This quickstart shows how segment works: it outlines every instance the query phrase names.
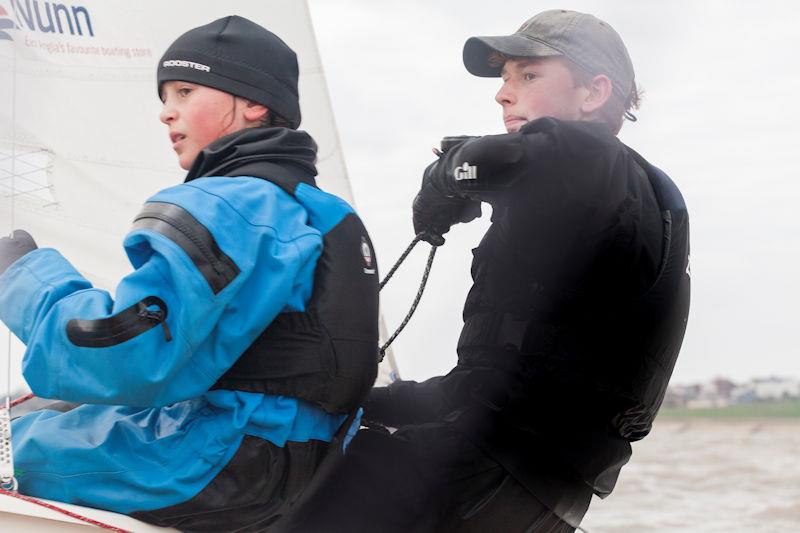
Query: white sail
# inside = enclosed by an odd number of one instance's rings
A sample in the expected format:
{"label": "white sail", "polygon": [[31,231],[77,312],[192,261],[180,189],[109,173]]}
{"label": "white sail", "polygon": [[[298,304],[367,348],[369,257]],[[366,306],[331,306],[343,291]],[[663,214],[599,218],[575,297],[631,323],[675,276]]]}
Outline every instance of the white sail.
{"label": "white sail", "polygon": [[[39,0],[0,0],[0,233],[7,234],[14,228],[28,229],[41,247],[56,247],[96,286],[113,291],[116,282],[131,269],[120,244],[145,199],[159,190],[182,181],[184,172],[179,168],[164,126],[157,120],[160,106],[155,83],[156,62],[168,45],[184,31],[232,13],[228,3],[206,0],[154,1],[90,0],[55,2]],[[295,0],[241,0],[235,3],[235,13],[271,29],[297,52],[300,68],[302,126],[319,144],[318,181],[322,188],[354,203],[332,113],[326,83],[306,3]],[[24,347],[15,338],[10,346],[12,390],[25,388],[19,368]],[[0,397],[6,394],[7,329],[0,327]],[[397,375],[390,355],[381,367],[379,382],[387,382]],[[0,498],[0,505],[12,506],[8,498]],[[0,506],[0,512],[15,512]]]}
{"label": "white sail", "polygon": [[[0,41],[0,233],[21,227],[32,233],[40,246],[54,246],[97,286],[110,289],[130,268],[120,243],[145,199],[159,190],[180,182],[183,175],[168,141],[166,129],[157,119],[160,106],[155,87],[155,65],[162,52],[181,32],[232,13],[225,3],[209,1],[135,2],[116,0],[90,0],[72,4],[30,0],[0,0],[0,28],[9,38]],[[297,52],[299,61],[302,126],[319,144],[319,183],[324,189],[354,203],[306,3],[293,0],[248,0],[235,3],[235,12],[272,30]],[[21,346],[15,344],[14,355],[17,369]],[[383,368],[384,378],[395,369]]]}

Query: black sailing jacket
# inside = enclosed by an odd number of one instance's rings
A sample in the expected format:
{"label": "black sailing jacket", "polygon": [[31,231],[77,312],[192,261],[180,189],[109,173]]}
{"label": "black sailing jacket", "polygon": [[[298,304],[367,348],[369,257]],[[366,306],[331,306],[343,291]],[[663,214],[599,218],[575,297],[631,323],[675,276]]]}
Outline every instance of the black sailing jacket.
{"label": "black sailing jacket", "polygon": [[[458,345],[458,364],[449,374],[420,383],[397,382],[386,390],[389,401],[373,403],[368,416],[392,426],[439,419],[453,424],[509,470],[539,498],[569,522],[580,521],[593,492],[603,497],[612,491],[620,470],[630,457],[630,442],[645,437],[662,401],[684,335],[689,305],[689,218],[680,192],[666,175],[621,143],[605,124],[561,121],[547,118],[528,123],[519,133],[478,138],[447,152],[439,162],[453,177],[448,193],[487,201],[493,206],[492,225],[474,252],[472,271],[474,283],[464,306],[464,326]],[[456,168],[476,167],[475,174],[460,173]]]}

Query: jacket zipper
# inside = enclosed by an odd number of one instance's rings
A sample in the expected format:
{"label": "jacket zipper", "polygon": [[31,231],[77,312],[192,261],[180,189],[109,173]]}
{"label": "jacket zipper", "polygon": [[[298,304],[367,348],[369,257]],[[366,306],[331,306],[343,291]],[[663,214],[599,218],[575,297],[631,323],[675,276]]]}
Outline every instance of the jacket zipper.
{"label": "jacket zipper", "polygon": [[156,310],[149,310],[144,302],[138,302],[139,310],[137,314],[140,317],[154,322],[161,325],[164,331],[166,342],[170,342],[172,338],[171,332],[166,321],[166,312],[160,308]]}

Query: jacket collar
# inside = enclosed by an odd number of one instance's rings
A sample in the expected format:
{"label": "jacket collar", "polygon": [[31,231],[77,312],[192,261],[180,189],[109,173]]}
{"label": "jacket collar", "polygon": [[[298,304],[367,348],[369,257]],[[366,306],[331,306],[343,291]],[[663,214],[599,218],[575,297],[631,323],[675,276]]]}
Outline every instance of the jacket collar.
{"label": "jacket collar", "polygon": [[185,179],[188,182],[198,178],[212,176],[240,176],[244,175],[268,179],[278,178],[295,180],[315,186],[317,145],[306,132],[277,127],[249,128],[238,131],[217,139],[199,153]]}

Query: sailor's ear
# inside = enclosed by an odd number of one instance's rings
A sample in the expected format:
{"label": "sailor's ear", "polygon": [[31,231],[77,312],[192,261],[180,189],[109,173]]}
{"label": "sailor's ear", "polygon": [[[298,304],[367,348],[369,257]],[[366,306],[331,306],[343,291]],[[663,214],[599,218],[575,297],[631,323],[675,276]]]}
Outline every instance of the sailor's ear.
{"label": "sailor's ear", "polygon": [[581,107],[581,111],[588,115],[600,109],[609,99],[612,93],[612,83],[608,76],[600,74],[593,77],[591,81],[587,87],[588,91]]}
{"label": "sailor's ear", "polygon": [[255,122],[259,122],[263,120],[267,115],[269,111],[267,107],[261,104],[247,100],[243,113],[244,118],[248,121]]}

